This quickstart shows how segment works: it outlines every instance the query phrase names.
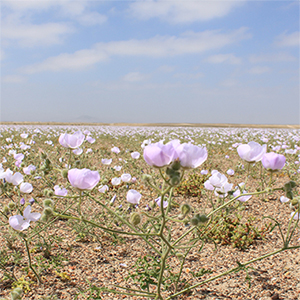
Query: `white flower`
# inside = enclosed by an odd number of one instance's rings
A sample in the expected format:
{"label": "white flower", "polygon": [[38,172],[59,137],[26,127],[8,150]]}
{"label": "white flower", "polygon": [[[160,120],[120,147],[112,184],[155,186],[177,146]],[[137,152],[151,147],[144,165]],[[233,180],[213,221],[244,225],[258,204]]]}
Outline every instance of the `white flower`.
{"label": "white flower", "polygon": [[127,197],[126,197],[128,202],[132,204],[139,204],[140,200],[142,195],[138,192],[135,190],[132,189],[127,192]]}
{"label": "white flower", "polygon": [[100,193],[104,193],[109,190],[109,187],[106,185],[102,185],[104,186],[100,186],[98,190]]}
{"label": "white flower", "polygon": [[58,185],[55,185],[54,187],[54,191],[55,195],[60,196],[66,196],[68,193],[67,189],[63,187],[62,188]]}
{"label": "white flower", "polygon": [[39,213],[31,213],[31,206],[29,205],[24,209],[23,214],[23,216],[19,215],[11,216],[9,219],[9,223],[12,228],[16,230],[22,231],[26,229],[30,226],[30,221],[38,221],[41,216],[41,214]]}
{"label": "white flower", "polygon": [[124,182],[129,182],[131,179],[131,175],[129,174],[122,174],[121,176],[121,180]]}
{"label": "white flower", "polygon": [[113,185],[119,185],[121,182],[121,178],[115,177],[111,179],[112,186]]}
{"label": "white flower", "polygon": [[106,165],[110,165],[112,161],[112,159],[103,159],[101,160],[102,164]]}
{"label": "white flower", "polygon": [[132,151],[131,156],[133,159],[138,159],[140,157],[140,153],[138,152],[133,152]]}
{"label": "white flower", "polygon": [[22,182],[24,183],[21,183],[20,187],[20,191],[23,193],[31,193],[33,189],[33,187],[30,183],[26,182]]}
{"label": "white flower", "polygon": [[119,148],[115,146],[115,147],[112,148],[111,151],[117,154],[120,153],[120,149]]}

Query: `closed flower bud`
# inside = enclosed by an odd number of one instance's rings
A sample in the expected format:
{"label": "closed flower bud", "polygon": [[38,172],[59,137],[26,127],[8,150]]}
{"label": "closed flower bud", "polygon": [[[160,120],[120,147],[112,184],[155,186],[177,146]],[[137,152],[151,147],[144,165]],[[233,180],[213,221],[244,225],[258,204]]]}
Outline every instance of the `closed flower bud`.
{"label": "closed flower bud", "polygon": [[44,215],[45,213],[46,217],[51,217],[49,216],[53,215],[53,209],[50,207],[45,207],[43,213]]}
{"label": "closed flower bud", "polygon": [[75,166],[78,167],[79,167],[81,162],[79,161],[81,160],[77,160],[76,162],[75,160]]}
{"label": "closed flower bud", "polygon": [[54,204],[54,202],[50,199],[45,199],[43,202],[44,208],[53,206]]}
{"label": "closed flower bud", "polygon": [[43,192],[44,195],[50,197],[52,197],[54,195],[53,191],[48,189],[44,189]]}
{"label": "closed flower bud", "polygon": [[193,226],[197,226],[200,222],[198,218],[195,216],[191,218],[190,221]]}
{"label": "closed flower bud", "polygon": [[139,213],[135,212],[131,215],[130,220],[130,222],[135,226],[139,224],[140,224],[141,220],[141,215]]}
{"label": "closed flower bud", "polygon": [[9,212],[9,207],[5,205],[3,208],[3,213],[7,215]]}
{"label": "closed flower bud", "polygon": [[172,164],[171,167],[174,171],[178,171],[181,167],[180,161],[179,160],[175,160]]}
{"label": "closed flower bud", "polygon": [[171,182],[170,182],[172,186],[175,186],[179,184],[180,182],[180,177],[179,176],[175,176],[171,178]]}
{"label": "closed flower bud", "polygon": [[8,207],[10,208],[8,209],[12,209],[11,210],[15,208],[15,203],[13,202],[9,202]]}
{"label": "closed flower bud", "polygon": [[44,222],[47,222],[48,220],[48,216],[44,213],[42,213],[40,220]]}
{"label": "closed flower bud", "polygon": [[189,204],[185,203],[186,204],[182,204],[180,208],[181,213],[185,216],[190,213],[191,209],[191,206]]}
{"label": "closed flower bud", "polygon": [[65,169],[61,171],[61,174],[63,178],[67,179],[68,175],[68,171],[69,170]]}
{"label": "closed flower bud", "polygon": [[44,159],[48,158],[47,157],[47,156],[43,151],[41,154],[41,158]]}
{"label": "closed flower bud", "polygon": [[292,191],[287,191],[286,193],[286,197],[292,200],[293,199],[293,195]]}
{"label": "closed flower bud", "polygon": [[199,220],[200,223],[205,223],[210,219],[204,214],[200,214],[202,215],[198,214],[196,216]]}

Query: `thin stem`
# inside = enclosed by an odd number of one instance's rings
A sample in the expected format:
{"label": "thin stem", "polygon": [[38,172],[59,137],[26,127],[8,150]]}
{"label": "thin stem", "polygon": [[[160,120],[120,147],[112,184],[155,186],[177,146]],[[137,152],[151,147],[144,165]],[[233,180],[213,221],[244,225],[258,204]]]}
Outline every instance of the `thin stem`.
{"label": "thin stem", "polygon": [[42,282],[41,278],[40,277],[37,273],[35,269],[34,269],[32,265],[30,252],[27,239],[24,236],[23,239],[25,241],[26,251],[27,249],[28,261],[28,265],[29,267],[33,272],[38,280],[39,284],[43,283]]}

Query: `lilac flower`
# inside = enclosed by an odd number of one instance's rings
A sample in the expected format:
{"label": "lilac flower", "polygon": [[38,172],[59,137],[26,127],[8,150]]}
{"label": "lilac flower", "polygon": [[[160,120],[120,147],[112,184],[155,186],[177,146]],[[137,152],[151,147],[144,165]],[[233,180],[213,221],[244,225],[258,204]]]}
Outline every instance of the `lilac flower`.
{"label": "lilac flower", "polygon": [[111,150],[113,152],[117,154],[120,153],[120,149],[118,147],[114,146]]}
{"label": "lilac flower", "polygon": [[63,147],[68,148],[75,149],[81,146],[85,138],[84,134],[83,134],[79,131],[73,134],[69,134],[65,133],[60,135],[59,140],[59,142]]}
{"label": "lilac flower", "polygon": [[117,196],[116,194],[115,194],[110,201],[111,206],[115,201]]}
{"label": "lilac flower", "polygon": [[138,152],[133,152],[132,151],[131,156],[133,159],[138,159],[140,157],[140,153]]}
{"label": "lilac flower", "polygon": [[112,159],[103,159],[102,158],[101,163],[105,165],[110,165],[112,161]]}
{"label": "lilac flower", "polygon": [[[160,208],[161,206],[161,197],[159,197],[155,199],[155,201]],[[168,201],[165,201],[164,199],[163,204],[163,208],[166,208],[168,205]]]}
{"label": "lilac flower", "polygon": [[203,170],[205,169],[201,170],[201,172],[199,172],[203,175],[207,175],[208,174],[208,170]]}
{"label": "lilac flower", "polygon": [[30,198],[29,201],[30,205],[32,205],[35,201],[35,199],[34,198]]}
{"label": "lilac flower", "polygon": [[285,203],[290,201],[290,199],[284,196],[281,196],[280,199],[281,203]]}
{"label": "lilac flower", "polygon": [[174,157],[175,153],[174,145],[170,143],[171,144],[164,145],[160,140],[160,142],[148,145],[144,149],[143,155],[145,160],[147,164],[154,167],[159,168],[169,165],[172,161]]}
{"label": "lilac flower", "polygon": [[54,194],[58,196],[67,196],[68,192],[66,188],[62,187],[62,189],[59,185],[55,185],[54,188]]}
{"label": "lilac flower", "polygon": [[30,221],[38,221],[41,216],[41,214],[39,213],[31,213],[31,206],[29,205],[24,209],[23,214],[23,216],[19,215],[15,215],[10,217],[9,219],[9,223],[12,228],[16,230],[22,231],[26,229],[30,226]]}
{"label": "lilac flower", "polygon": [[267,146],[268,145],[264,145],[262,146],[256,142],[255,142],[252,141],[247,144],[243,144],[239,146],[238,145],[237,151],[240,157],[244,160],[248,162],[256,162],[260,161],[266,152]]}
{"label": "lilac flower", "polygon": [[124,182],[130,182],[131,179],[131,175],[129,174],[122,174],[121,176],[121,180]]}
{"label": "lilac flower", "polygon": [[83,149],[81,148],[77,148],[72,151],[75,155],[79,155],[83,153]]}
{"label": "lilac flower", "polygon": [[113,185],[119,185],[121,182],[121,178],[117,177],[115,177],[111,179],[112,186]]}
{"label": "lilac flower", "polygon": [[122,166],[116,166],[113,168],[117,171],[120,171],[122,168]]}
{"label": "lilac flower", "polygon": [[23,183],[23,175],[21,173],[17,172],[14,175],[13,172],[9,169],[7,169],[6,172],[5,178],[7,182],[11,183],[16,186],[20,184],[22,181]]}
{"label": "lilac flower", "polygon": [[228,169],[227,172],[227,174],[231,176],[234,175],[234,170],[232,169]]}
{"label": "lilac flower", "polygon": [[283,168],[285,164],[286,160],[285,156],[283,155],[272,152],[265,154],[262,159],[262,163],[265,169],[266,168],[268,170],[275,171]]}
{"label": "lilac flower", "polygon": [[198,146],[194,145],[190,143],[185,143],[178,145],[175,150],[178,158],[182,167],[186,169],[195,168],[196,168],[202,164],[207,158],[208,154],[206,148],[202,148]]}
{"label": "lilac flower", "polygon": [[100,176],[98,172],[99,171],[93,171],[83,168],[85,169],[72,169],[68,171],[68,179],[70,183],[73,187],[77,188],[80,190],[91,190],[97,185],[100,180]]}
{"label": "lilac flower", "polygon": [[134,204],[139,204],[140,200],[142,195],[138,192],[136,190],[130,189],[127,193],[127,194],[126,198],[129,203]]}
{"label": "lilac flower", "polygon": [[102,185],[104,186],[99,187],[98,191],[101,193],[104,193],[109,190],[109,187],[106,185]]}
{"label": "lilac flower", "polygon": [[26,199],[22,198],[20,200],[20,205],[24,205],[25,204],[25,200]]}
{"label": "lilac flower", "polygon": [[[233,194],[234,197],[236,197],[240,195],[241,193],[241,188],[243,191],[243,194],[248,192],[244,190],[243,190],[244,186],[244,183],[240,183],[240,185],[239,183],[237,187],[236,185],[236,190]],[[246,196],[242,196],[238,198],[236,199],[241,202],[245,202],[249,200],[252,196],[250,195]]]}
{"label": "lilac flower", "polygon": [[87,136],[86,139],[89,143],[93,144],[96,140],[90,136]]}
{"label": "lilac flower", "polygon": [[27,166],[29,167],[24,167],[23,170],[24,174],[28,175],[32,175],[32,174],[36,169],[36,167],[35,166],[31,164],[32,165]]}
{"label": "lilac flower", "polygon": [[31,193],[33,189],[33,187],[30,183],[24,182],[20,184],[20,192],[25,193]]}
{"label": "lilac flower", "polygon": [[295,220],[299,220],[300,218],[299,212],[294,213],[296,212],[291,212],[291,218],[293,218]]}

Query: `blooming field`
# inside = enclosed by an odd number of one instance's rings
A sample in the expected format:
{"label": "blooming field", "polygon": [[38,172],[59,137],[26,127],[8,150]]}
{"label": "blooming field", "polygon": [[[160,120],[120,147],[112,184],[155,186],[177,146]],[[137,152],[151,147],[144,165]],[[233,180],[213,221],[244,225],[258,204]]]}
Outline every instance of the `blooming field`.
{"label": "blooming field", "polygon": [[197,128],[154,127],[64,126],[1,126],[0,177],[1,200],[0,213],[1,242],[0,263],[0,296],[15,299],[265,299],[298,299],[300,288],[298,281],[300,274],[299,249],[300,245],[299,218],[300,131],[283,129]]}

